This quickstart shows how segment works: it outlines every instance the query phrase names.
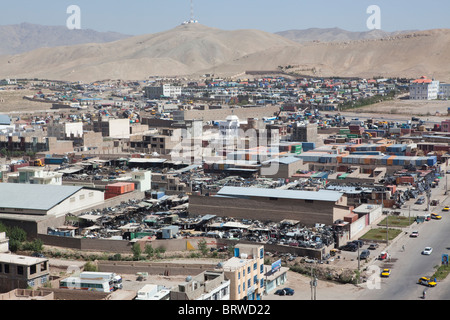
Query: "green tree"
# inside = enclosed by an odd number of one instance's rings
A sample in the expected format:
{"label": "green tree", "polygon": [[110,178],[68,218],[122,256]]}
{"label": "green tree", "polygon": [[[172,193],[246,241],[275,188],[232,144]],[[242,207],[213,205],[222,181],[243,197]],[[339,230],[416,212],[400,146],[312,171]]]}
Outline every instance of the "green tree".
{"label": "green tree", "polygon": [[134,243],[132,248],[133,256],[134,260],[139,260],[141,256],[142,250],[139,243],[135,242],[137,243]]}
{"label": "green tree", "polygon": [[153,257],[155,253],[155,249],[151,246],[153,245],[145,245],[145,249],[144,250],[145,254],[147,254],[147,256],[149,259]]}
{"label": "green tree", "polygon": [[203,239],[198,242],[198,248],[201,252],[204,257],[208,252],[207,244],[205,239]]}

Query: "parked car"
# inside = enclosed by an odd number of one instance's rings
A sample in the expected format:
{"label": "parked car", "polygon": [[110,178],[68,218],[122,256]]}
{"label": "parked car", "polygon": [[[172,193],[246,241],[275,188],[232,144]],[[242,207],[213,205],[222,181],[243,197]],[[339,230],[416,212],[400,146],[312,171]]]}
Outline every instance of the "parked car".
{"label": "parked car", "polygon": [[283,296],[288,295],[292,295],[294,294],[294,290],[290,288],[285,288],[277,290],[276,290],[274,294],[277,295]]}
{"label": "parked car", "polygon": [[368,249],[371,250],[376,250],[379,246],[379,244],[377,243],[373,243],[369,245]]}
{"label": "parked car", "polygon": [[353,240],[352,243],[353,243],[360,247],[360,248],[364,245],[364,241],[360,240]]}
{"label": "parked car", "polygon": [[418,280],[418,284],[424,285],[430,287],[434,287],[438,284],[435,281],[427,277],[422,277]]}
{"label": "parked car", "polygon": [[283,289],[286,293],[286,295],[292,295],[296,292],[292,289],[287,287]]}
{"label": "parked car", "polygon": [[344,247],[339,248],[344,251],[349,251],[356,252],[358,249],[357,245],[351,243],[346,245],[342,246]]}
{"label": "parked car", "polygon": [[368,250],[363,250],[360,254],[359,258],[362,259],[367,259],[370,255],[370,251]]}
{"label": "parked car", "polygon": [[425,247],[423,251],[422,252],[423,255],[430,255],[432,253],[433,249],[430,247]]}

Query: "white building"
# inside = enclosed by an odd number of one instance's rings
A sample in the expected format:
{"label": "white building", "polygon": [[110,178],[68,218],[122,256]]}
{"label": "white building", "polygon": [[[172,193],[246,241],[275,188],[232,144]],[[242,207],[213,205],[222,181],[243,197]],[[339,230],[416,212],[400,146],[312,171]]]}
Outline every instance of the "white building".
{"label": "white building", "polygon": [[45,170],[41,167],[28,166],[26,167],[18,168],[17,173],[13,173],[8,175],[8,183],[24,183],[35,184],[58,185],[62,185],[62,178],[63,174],[61,173]]}
{"label": "white building", "polygon": [[225,121],[219,121],[218,126],[219,124],[219,128],[220,138],[224,140],[233,139],[235,139],[239,137],[240,122],[238,117],[234,115],[231,115],[227,117]]}
{"label": "white building", "polygon": [[61,217],[69,213],[79,212],[104,203],[104,192],[96,190],[81,187],[49,185],[30,184],[0,183],[0,214],[16,215],[47,216]]}
{"label": "white building", "polygon": [[194,277],[187,277],[185,282],[178,285],[179,286],[171,289],[170,296],[170,300],[230,300],[230,280],[226,279],[225,274],[220,271],[205,271]]}
{"label": "white building", "polygon": [[439,87],[440,87],[439,81],[429,79],[423,75],[422,77],[411,82],[410,87],[410,99],[415,100],[433,100],[438,98]]}
{"label": "white building", "polygon": [[176,86],[169,84],[163,84],[165,85],[157,86],[150,86],[145,88],[145,97],[149,99],[170,98],[178,98],[182,93],[182,87],[180,86]]}
{"label": "white building", "polygon": [[71,136],[76,137],[80,137],[80,139],[83,135],[83,123],[81,122],[68,122],[64,123],[60,123],[49,125],[47,128],[47,135],[50,137],[55,137],[59,140],[64,140],[67,138],[71,138]]}

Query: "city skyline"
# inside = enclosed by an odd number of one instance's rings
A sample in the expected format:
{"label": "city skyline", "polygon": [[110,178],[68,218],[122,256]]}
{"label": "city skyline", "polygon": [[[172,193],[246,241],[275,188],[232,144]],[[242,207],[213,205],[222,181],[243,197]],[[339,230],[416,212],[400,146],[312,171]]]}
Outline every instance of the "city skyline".
{"label": "city skyline", "polygon": [[[318,2],[313,3],[289,0],[277,1],[259,0],[257,6],[253,0],[244,1],[216,1],[194,0],[194,18],[204,25],[224,30],[255,29],[273,33],[293,29],[326,28],[339,28],[349,31],[368,31],[367,22],[371,15],[367,10],[370,6],[379,6],[380,12],[381,31],[421,30],[445,28],[450,27],[446,14],[450,8],[450,2],[443,0],[435,0],[432,7],[428,2],[399,0],[394,3],[385,0],[357,1],[351,0]],[[190,0],[149,1],[145,3],[139,1],[119,2],[102,0],[91,2],[85,0],[69,1],[57,1],[43,0],[38,3],[30,0],[20,0],[12,3],[0,13],[1,25],[11,25],[23,23],[58,26],[65,26],[68,18],[67,8],[74,4],[80,8],[81,29],[90,29],[103,32],[111,31],[132,35],[155,33],[174,28],[190,18]]]}

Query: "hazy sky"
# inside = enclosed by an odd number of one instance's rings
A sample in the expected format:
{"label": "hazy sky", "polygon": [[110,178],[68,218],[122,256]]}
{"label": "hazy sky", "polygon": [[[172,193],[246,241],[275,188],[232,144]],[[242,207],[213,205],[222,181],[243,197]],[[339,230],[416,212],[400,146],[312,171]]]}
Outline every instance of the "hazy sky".
{"label": "hazy sky", "polygon": [[[371,15],[365,12],[370,5],[377,5],[381,11],[381,29],[386,31],[409,30],[421,30],[439,28],[450,28],[450,0],[444,0],[333,0],[208,0],[194,0],[195,17],[203,25],[227,30],[246,29],[256,29],[272,32],[294,29],[321,28],[330,28],[337,27],[351,31],[368,31],[366,22]],[[24,22],[46,25],[58,25],[65,26],[70,15],[66,12],[69,5],[78,5],[81,10],[81,28],[102,31],[114,31],[126,34],[134,35],[164,31],[175,27],[190,17],[190,0],[68,0],[21,0],[9,1],[7,5],[4,0],[0,13],[0,25],[18,24]]]}

